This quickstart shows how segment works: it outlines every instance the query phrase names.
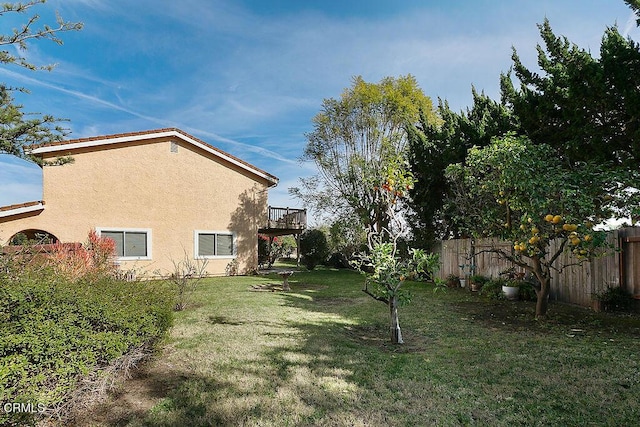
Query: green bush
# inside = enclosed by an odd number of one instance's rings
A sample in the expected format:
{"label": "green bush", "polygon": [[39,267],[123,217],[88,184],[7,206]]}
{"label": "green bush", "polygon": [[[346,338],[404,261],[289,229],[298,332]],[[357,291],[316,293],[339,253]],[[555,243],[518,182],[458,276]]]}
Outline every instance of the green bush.
{"label": "green bush", "polygon": [[520,281],[518,287],[519,285],[519,296],[520,300],[527,301],[537,301],[537,295],[533,286],[531,283],[524,281]]}
{"label": "green bush", "polygon": [[504,300],[505,296],[502,290],[502,286],[506,285],[507,281],[501,277],[497,279],[493,279],[486,281],[480,291],[480,295],[484,296],[490,299],[500,300]]}
{"label": "green bush", "polygon": [[[76,387],[80,378],[107,366],[130,351],[142,349],[150,350],[164,335],[172,323],[174,296],[171,291],[154,282],[123,282],[107,276],[73,282],[52,273],[50,269],[43,268],[34,272],[25,272],[18,276],[0,275],[0,403],[24,402],[52,410],[65,401]],[[37,413],[0,413],[0,425],[22,425],[35,423]]]}
{"label": "green bush", "polygon": [[603,291],[594,295],[594,298],[602,302],[604,311],[627,311],[631,308],[632,300],[630,296],[620,287],[613,287],[609,286]]}
{"label": "green bush", "polygon": [[309,230],[303,233],[300,238],[300,249],[303,263],[307,269],[312,270],[319,264],[321,264],[325,262],[329,254],[329,249],[327,240],[325,235],[321,230],[316,229],[312,230]]}

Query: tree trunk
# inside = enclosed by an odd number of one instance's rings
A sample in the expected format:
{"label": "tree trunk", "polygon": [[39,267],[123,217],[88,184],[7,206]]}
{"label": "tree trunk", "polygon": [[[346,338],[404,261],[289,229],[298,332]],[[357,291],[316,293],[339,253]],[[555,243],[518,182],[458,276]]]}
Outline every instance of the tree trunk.
{"label": "tree trunk", "polygon": [[545,318],[547,313],[549,296],[550,290],[550,278],[551,277],[547,276],[542,279],[538,278],[541,286],[540,289],[536,289],[537,300],[536,305],[536,310],[535,315],[536,319],[541,319]]}
{"label": "tree trunk", "polygon": [[391,340],[393,344],[403,344],[403,340],[399,323],[398,312],[398,305],[397,296],[389,297],[389,304],[391,320],[390,328],[391,336]]}
{"label": "tree trunk", "polygon": [[536,319],[545,319],[548,307],[548,302],[550,290],[551,275],[550,268],[546,265],[542,263],[538,257],[532,257],[533,265],[533,272],[537,279],[540,285],[540,288],[535,289],[537,298],[535,316]]}

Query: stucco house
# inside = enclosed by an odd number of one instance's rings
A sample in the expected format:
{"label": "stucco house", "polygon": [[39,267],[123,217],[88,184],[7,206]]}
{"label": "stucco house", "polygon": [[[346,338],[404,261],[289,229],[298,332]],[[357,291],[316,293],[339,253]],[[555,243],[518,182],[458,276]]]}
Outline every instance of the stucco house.
{"label": "stucco house", "polygon": [[71,156],[74,162],[58,166],[43,166],[43,200],[0,208],[0,245],[8,244],[19,232],[31,237],[36,233],[48,233],[54,240],[64,242],[85,242],[90,229],[115,240],[118,260],[124,270],[133,269],[146,275],[167,274],[171,272],[175,262],[186,258],[208,260],[207,273],[214,275],[223,274],[231,260],[237,260],[239,273],[243,273],[257,269],[257,235],[268,219],[267,191],[279,183],[276,177],[195,137],[175,128],[164,129],[69,140],[35,147],[31,153],[49,162],[61,156]]}

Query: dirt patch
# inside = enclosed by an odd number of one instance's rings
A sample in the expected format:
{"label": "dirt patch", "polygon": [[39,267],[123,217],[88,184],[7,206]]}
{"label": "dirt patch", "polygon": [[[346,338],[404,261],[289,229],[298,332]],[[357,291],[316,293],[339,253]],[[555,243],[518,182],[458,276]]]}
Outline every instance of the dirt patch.
{"label": "dirt patch", "polygon": [[344,327],[345,334],[352,340],[356,342],[360,345],[374,347],[386,352],[395,353],[417,353],[426,351],[428,347],[427,339],[423,335],[413,333],[409,330],[402,330],[405,344],[392,344],[390,340],[390,333],[387,325],[364,324],[362,325],[349,325]]}
{"label": "dirt patch", "polygon": [[270,283],[268,284],[256,285],[252,285],[249,289],[250,291],[255,292],[283,292],[283,288],[282,284],[274,284]]}
{"label": "dirt patch", "polygon": [[209,316],[207,320],[208,323],[220,325],[225,325],[240,326],[245,324],[247,322],[236,321],[238,320],[232,320],[224,316]]}
{"label": "dirt patch", "polygon": [[135,372],[132,378],[123,381],[111,391],[104,398],[75,415],[72,424],[78,426],[124,426],[136,419],[143,419],[149,410],[167,396],[171,389],[186,378],[174,378],[166,373],[171,371],[170,367],[160,360],[149,363]]}
{"label": "dirt patch", "polygon": [[640,316],[628,313],[596,313],[584,307],[560,303],[550,303],[546,320],[535,320],[535,303],[522,301],[511,302],[507,301],[460,301],[451,304],[452,308],[469,320],[484,323],[488,328],[520,332],[527,330],[534,330],[538,333],[555,333],[560,329],[569,333],[576,331],[587,331],[591,329],[596,329],[600,332],[617,333],[634,336],[640,336]]}
{"label": "dirt patch", "polygon": [[[291,290],[286,292],[296,293],[294,292],[316,291],[321,290],[327,288],[327,286],[323,285],[308,284],[300,283],[289,281],[289,283]],[[252,285],[249,289],[249,291],[258,292],[284,292],[282,283],[269,283],[265,284],[257,285]]]}

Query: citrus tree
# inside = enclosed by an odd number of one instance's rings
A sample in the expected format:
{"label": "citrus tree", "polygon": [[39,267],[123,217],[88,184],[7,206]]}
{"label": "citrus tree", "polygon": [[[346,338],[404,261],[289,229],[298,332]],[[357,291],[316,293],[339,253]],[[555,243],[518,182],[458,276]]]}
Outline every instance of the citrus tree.
{"label": "citrus tree", "polygon": [[[621,185],[622,180],[605,164],[585,164],[568,166],[561,158],[555,155],[552,147],[542,144],[534,144],[524,137],[509,135],[492,141],[488,147],[470,149],[464,163],[450,165],[445,172],[453,190],[449,200],[455,215],[453,220],[474,237],[494,237],[513,242],[510,252],[497,248],[491,250],[531,273],[537,280],[536,290],[537,296],[536,317],[544,317],[547,312],[547,303],[551,285],[551,270],[563,268],[567,265],[557,265],[561,254],[567,250],[573,252],[572,263],[583,262],[602,252],[605,238],[594,230],[594,225],[615,215],[615,207],[629,189]],[[558,241],[557,245],[551,245],[551,241]]]}
{"label": "citrus tree", "polygon": [[[382,176],[378,179],[364,180],[365,186],[372,186],[374,191],[380,193],[380,201],[388,221],[389,228],[384,227],[379,230],[369,230],[367,237],[369,251],[351,264],[366,276],[363,291],[374,299],[387,305],[390,317],[390,331],[391,343],[402,344],[403,340],[399,320],[399,306],[410,299],[409,294],[403,291],[402,287],[406,280],[417,279],[419,276],[433,278],[439,267],[439,258],[437,254],[428,253],[421,249],[409,249],[409,257],[401,257],[398,253],[398,239],[406,235],[406,223],[403,218],[401,205],[414,185],[415,181],[405,160],[400,156],[394,156],[383,168]],[[435,278],[437,287],[442,284]]]}
{"label": "citrus tree", "polygon": [[410,257],[404,258],[397,255],[397,240],[389,241],[377,240],[372,244],[372,248],[366,262],[355,263],[356,268],[366,275],[365,285],[363,291],[378,301],[383,302],[389,308],[390,322],[390,336],[392,344],[404,344],[399,321],[398,307],[403,303],[410,300],[409,294],[403,291],[402,286],[406,280],[416,279],[420,275],[433,276],[439,267],[439,258],[437,254],[429,253],[421,249],[410,249]]}

